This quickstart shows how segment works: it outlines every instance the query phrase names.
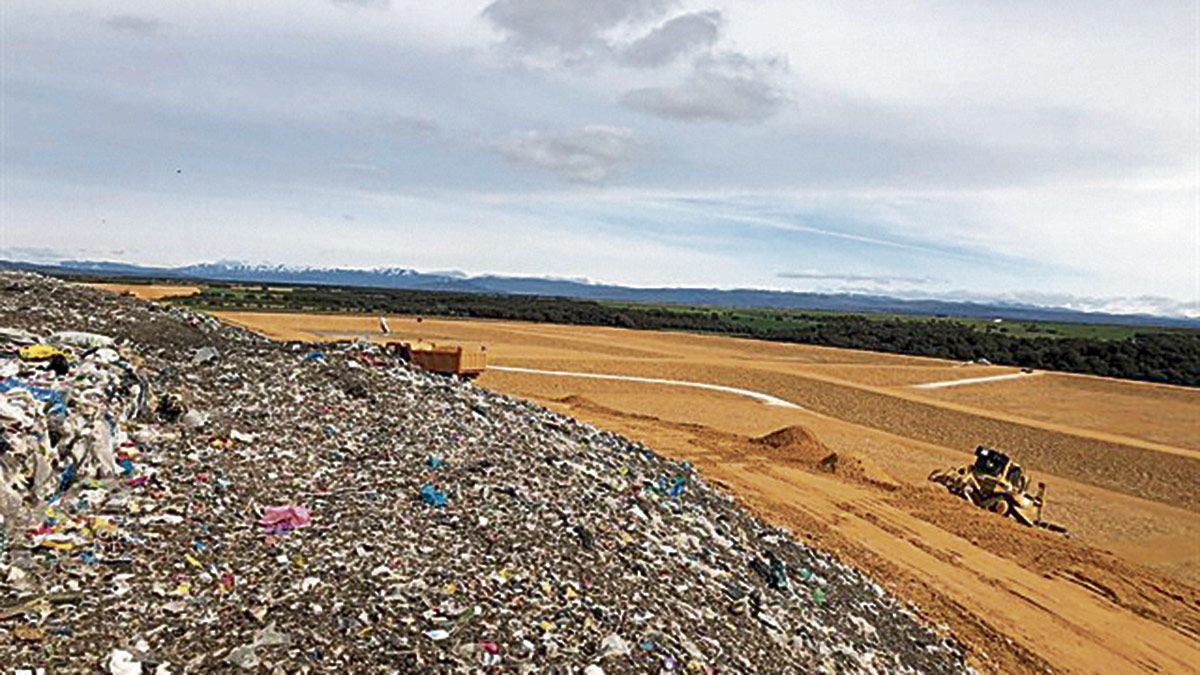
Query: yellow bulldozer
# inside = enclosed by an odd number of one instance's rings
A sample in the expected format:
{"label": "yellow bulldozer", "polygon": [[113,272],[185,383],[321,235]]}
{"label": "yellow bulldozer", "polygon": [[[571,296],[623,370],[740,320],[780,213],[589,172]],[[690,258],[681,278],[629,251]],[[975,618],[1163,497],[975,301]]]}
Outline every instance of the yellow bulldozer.
{"label": "yellow bulldozer", "polygon": [[1010,516],[1022,524],[1065,534],[1067,528],[1043,520],[1046,486],[1042,481],[1037,484],[1037,493],[1029,493],[1029,479],[1020,465],[1003,452],[983,445],[976,447],[974,464],[962,467],[936,471],[929,475],[929,480],[943,485],[952,493],[982,508],[1002,516]]}

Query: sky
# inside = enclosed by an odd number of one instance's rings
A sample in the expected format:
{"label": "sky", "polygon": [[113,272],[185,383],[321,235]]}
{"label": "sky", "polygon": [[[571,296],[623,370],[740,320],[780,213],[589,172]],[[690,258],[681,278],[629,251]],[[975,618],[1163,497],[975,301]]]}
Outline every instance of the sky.
{"label": "sky", "polygon": [[900,297],[1016,301],[1094,310],[1200,317],[1200,2],[951,1],[663,0],[276,0],[192,2],[5,0],[0,5],[0,256],[25,260],[91,259],[165,265],[226,260],[314,266],[391,267],[572,278],[640,286],[685,286],[877,293]]}

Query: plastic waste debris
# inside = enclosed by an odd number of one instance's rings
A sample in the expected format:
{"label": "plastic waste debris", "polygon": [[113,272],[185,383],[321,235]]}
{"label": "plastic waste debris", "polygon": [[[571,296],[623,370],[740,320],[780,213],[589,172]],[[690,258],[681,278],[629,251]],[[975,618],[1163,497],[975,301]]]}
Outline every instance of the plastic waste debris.
{"label": "plastic waste debris", "polygon": [[22,625],[18,625],[12,632],[14,637],[19,640],[29,642],[40,642],[46,638],[46,631],[42,628],[34,626]]}
{"label": "plastic waste debris", "polygon": [[287,505],[283,506],[272,506],[265,508],[263,514],[258,521],[266,533],[275,535],[284,534],[296,529],[308,526],[311,522],[311,516],[307,508],[301,505]]}
{"label": "plastic waste debris", "polygon": [[8,327],[0,327],[0,342],[7,342],[19,345],[28,344],[33,344],[39,342],[39,336],[31,331]]}
{"label": "plastic waste debris", "polygon": [[67,491],[75,480],[77,473],[76,465],[70,462],[61,474],[57,492],[62,493]]}
{"label": "plastic waste debris", "polygon": [[263,647],[284,646],[291,644],[291,637],[274,629],[276,624],[272,623],[257,632],[251,642],[233,649],[225,658],[226,663],[248,670],[256,669],[261,663],[257,651]]}
{"label": "plastic waste debris", "polygon": [[234,428],[230,433],[230,439],[243,443],[255,443],[256,435],[242,432]]}
{"label": "plastic waste debris", "polygon": [[157,406],[155,410],[156,415],[163,421],[172,423],[177,421],[188,411],[182,399],[178,394],[168,393],[159,397]]}
{"label": "plastic waste debris", "polygon": [[682,495],[686,487],[686,478],[683,476],[676,476],[671,483],[670,486],[665,488],[664,492],[671,498],[677,498]]}
{"label": "plastic waste debris", "polygon": [[448,500],[446,494],[438,489],[432,484],[426,483],[421,488],[419,493],[421,501],[436,508],[441,508],[446,506]]}
{"label": "plastic waste debris", "polygon": [[143,671],[141,662],[137,661],[131,652],[119,649],[115,649],[110,653],[107,663],[108,672],[112,675],[140,675]]}
{"label": "plastic waste debris", "polygon": [[0,382],[0,393],[6,392],[16,389],[24,389],[35,399],[44,403],[48,404],[47,412],[51,415],[66,415],[66,401],[61,393],[52,389],[30,385],[15,378],[9,378]]}
{"label": "plastic waste debris", "polygon": [[214,363],[218,361],[220,357],[219,351],[215,348],[210,346],[206,346],[195,351],[192,358],[192,365],[206,365]]}
{"label": "plastic waste debris", "polygon": [[58,344],[62,344],[84,349],[95,349],[114,346],[115,340],[111,337],[95,333],[83,331],[61,331],[51,335],[51,341]]}
{"label": "plastic waste debris", "polygon": [[21,359],[27,361],[48,361],[56,356],[61,357],[66,357],[65,353],[58,349],[52,346],[44,344],[37,344],[20,347],[17,353]]}
{"label": "plastic waste debris", "polygon": [[630,654],[631,650],[628,644],[620,635],[613,633],[605,637],[601,643],[601,658],[605,658],[615,656],[626,656]]}
{"label": "plastic waste debris", "polygon": [[49,359],[46,366],[48,370],[61,377],[66,375],[70,372],[71,366],[69,361],[64,354],[56,354]]}
{"label": "plastic waste debris", "polygon": [[811,597],[814,603],[818,605],[824,605],[828,598],[827,592],[819,588],[813,588],[811,592]]}
{"label": "plastic waste debris", "polygon": [[784,564],[773,554],[768,552],[764,558],[755,558],[751,560],[750,566],[767,584],[771,588],[782,591],[787,589],[788,581]]}
{"label": "plastic waste debris", "polygon": [[[178,306],[142,302],[34,275],[0,272],[0,372],[0,379],[21,382],[0,393],[0,628],[0,664],[44,664],[47,653],[70,656],[70,669],[111,669],[113,647],[122,648],[116,664],[157,672],[268,672],[719,672],[964,673],[962,650],[861,574],[745,512],[691,466],[661,457],[643,445],[530,404],[412,368],[373,343],[275,343]],[[42,343],[64,352],[70,369],[64,377],[46,361],[22,361],[17,349]],[[59,342],[47,332],[83,327],[106,340]],[[54,403],[40,389],[62,395],[62,414],[49,414]]]}
{"label": "plastic waste debris", "polygon": [[194,429],[198,429],[207,425],[209,420],[209,415],[203,412],[193,409],[189,409],[178,420],[183,426]]}

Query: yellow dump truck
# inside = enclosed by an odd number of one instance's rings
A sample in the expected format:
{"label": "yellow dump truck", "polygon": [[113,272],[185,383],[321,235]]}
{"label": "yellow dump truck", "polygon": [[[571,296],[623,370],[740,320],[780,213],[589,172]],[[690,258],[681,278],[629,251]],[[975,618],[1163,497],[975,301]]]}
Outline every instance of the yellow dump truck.
{"label": "yellow dump truck", "polygon": [[388,342],[386,346],[402,359],[430,372],[456,375],[468,378],[476,378],[486,369],[487,363],[486,347],[469,348],[462,345],[441,345],[425,342]]}

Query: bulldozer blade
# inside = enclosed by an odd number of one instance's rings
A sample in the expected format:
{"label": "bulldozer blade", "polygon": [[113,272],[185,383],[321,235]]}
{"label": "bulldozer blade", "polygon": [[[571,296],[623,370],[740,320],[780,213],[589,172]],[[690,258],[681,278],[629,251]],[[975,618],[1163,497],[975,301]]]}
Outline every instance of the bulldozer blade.
{"label": "bulldozer blade", "polygon": [[1037,523],[1038,527],[1049,531],[1069,536],[1069,532],[1067,528],[1059,524],[1046,522],[1042,521]]}

